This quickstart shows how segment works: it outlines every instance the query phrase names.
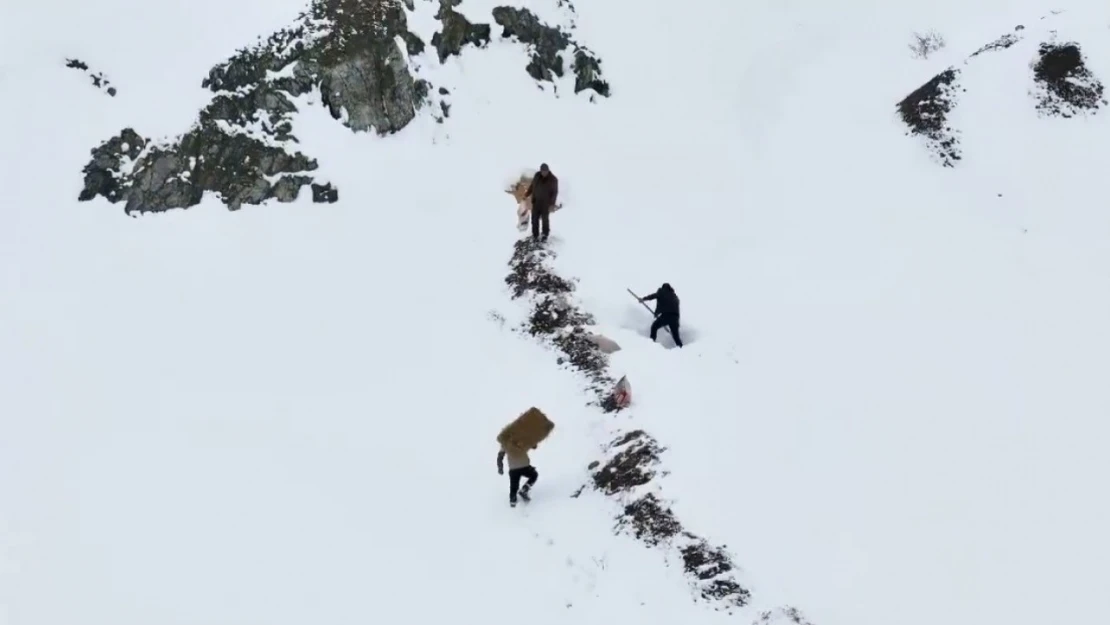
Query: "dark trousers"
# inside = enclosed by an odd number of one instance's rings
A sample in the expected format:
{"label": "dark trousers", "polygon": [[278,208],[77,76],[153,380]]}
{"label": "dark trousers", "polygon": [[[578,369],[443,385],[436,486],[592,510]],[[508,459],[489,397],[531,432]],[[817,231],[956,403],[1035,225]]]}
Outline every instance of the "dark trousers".
{"label": "dark trousers", "polygon": [[539,207],[534,205],[531,211],[531,225],[533,238],[538,239],[541,235],[541,223],[542,225],[542,235],[545,239],[549,236],[550,230],[549,215],[550,211],[550,207]]}
{"label": "dark trousers", "polygon": [[531,488],[538,478],[538,473],[535,468],[530,466],[514,469],[510,469],[509,474],[510,491],[509,494],[511,503],[516,501],[521,479],[523,477],[528,478],[524,487],[526,492]]}
{"label": "dark trousers", "polygon": [[679,329],[679,316],[658,316],[650,327],[650,338],[654,343],[659,330],[664,327],[668,328],[674,340],[675,344],[679,347],[683,346],[680,336]]}

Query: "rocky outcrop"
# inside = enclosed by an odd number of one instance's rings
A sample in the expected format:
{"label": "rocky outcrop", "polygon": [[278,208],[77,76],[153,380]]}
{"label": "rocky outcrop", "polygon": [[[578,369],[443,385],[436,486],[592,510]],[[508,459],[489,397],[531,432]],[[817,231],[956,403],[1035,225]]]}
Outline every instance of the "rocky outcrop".
{"label": "rocky outcrop", "polygon": [[602,78],[601,61],[591,51],[575,42],[569,35],[559,28],[545,24],[528,9],[499,6],[492,11],[496,23],[502,27],[501,38],[513,38],[529,47],[530,59],[525,69],[532,78],[538,81],[554,82],[565,75],[564,56],[569,52],[572,59],[571,71],[575,74],[575,94],[589,89],[604,97],[610,96],[610,85]]}
{"label": "rocky outcrop", "polygon": [[[355,131],[375,130],[380,135],[394,133],[409,124],[426,98],[429,86],[412,75],[396,39],[400,36],[408,48],[422,48],[422,41],[408,30],[405,10],[400,0],[316,0],[295,27],[277,32],[264,43],[243,51],[210,71],[202,86],[217,92],[250,92],[270,85],[269,98],[286,99],[285,94],[299,96],[317,89],[333,117]],[[269,81],[266,76],[279,72],[282,77]]]}
{"label": "rocky outcrop", "polygon": [[958,132],[949,125],[947,116],[954,106],[959,71],[954,68],[950,68],[936,76],[903,99],[897,106],[902,120],[909,128],[908,134],[924,136],[927,146],[944,167],[953,167],[961,158],[958,139]]}
{"label": "rocky outcrop", "polygon": [[277,32],[213,68],[201,84],[214,94],[192,128],[176,140],[155,145],[129,129],[93,150],[93,158],[85,168],[85,185],[78,199],[87,200],[100,195],[112,202],[125,202],[125,212],[156,212],[198,204],[206,191],[214,192],[231,210],[272,199],[285,202],[296,200],[302,187],[311,185],[313,202],[336,202],[339,192],[328,183],[315,181],[318,162],[295,149],[297,139],[293,133],[292,114],[298,110],[292,98],[316,92],[333,117],[355,131],[374,131],[381,136],[405,128],[428,98],[429,84],[412,76],[397,37],[406,42],[407,51],[422,49],[423,43],[408,30],[401,0],[316,0],[292,27]]}
{"label": "rocky outcrop", "polygon": [[[1107,104],[1102,83],[1086,66],[1079,44],[1075,42],[1061,43],[1041,43],[1032,64],[1034,89],[1032,93],[1038,113],[1043,117],[1058,117],[1069,118],[1077,115],[1094,113]],[[961,70],[951,66],[917,89],[896,105],[902,121],[909,129],[907,134],[923,136],[928,148],[944,167],[953,167],[962,157],[959,141],[959,131],[951,126],[948,119],[957,103],[956,95],[967,91],[966,87],[960,84]],[[975,50],[962,62],[965,66],[985,54],[1010,50],[1029,37],[1029,30],[1023,25],[1016,25],[1012,32],[1007,33]],[[1050,40],[1055,39],[1056,30],[1041,34]],[[1062,12],[1054,11],[1040,18],[1044,21]]]}
{"label": "rocky outcrop", "polygon": [[468,44],[483,48],[489,43],[491,30],[489,24],[473,24],[463,15],[455,11],[454,7],[460,5],[463,0],[439,0],[440,8],[436,15],[442,26],[442,30],[434,34],[431,40],[432,46],[436,48],[440,62],[445,62],[448,57],[454,55],[459,55],[463,47]]}
{"label": "rocky outcrop", "polygon": [[[198,204],[206,191],[214,192],[230,209],[237,210],[244,204],[259,204],[269,199],[287,202],[297,199],[301,187],[314,182],[307,173],[317,169],[317,163],[298,152],[290,154],[282,148],[269,145],[245,134],[228,132],[216,122],[199,125],[170,145],[153,145],[130,128],[93,150],[93,159],[85,168],[85,185],[78,199],[86,201],[100,195],[112,202],[125,201],[125,212],[159,212],[175,208],[185,208]],[[317,197],[314,191],[314,201],[334,201],[338,198]]]}
{"label": "rocky outcrop", "polygon": [[[412,60],[426,53],[426,43],[408,29],[406,10],[415,10],[414,0],[314,0],[292,25],[243,50],[211,69],[200,85],[213,95],[186,133],[172,140],[152,141],[129,128],[92,150],[92,158],[84,168],[85,182],[78,198],[84,202],[100,196],[113,203],[124,202],[126,213],[157,212],[196,205],[210,191],[232,210],[269,200],[294,201],[304,186],[311,186],[313,202],[337,202],[339,191],[316,176],[320,169],[315,159],[298,151],[293,119],[298,107],[317,99],[334,118],[353,131],[388,135],[404,129],[423,109],[441,124],[450,114],[447,88],[437,88],[417,75],[422,62]],[[468,44],[483,48],[490,40],[490,24],[473,24],[455,9],[463,0],[441,0],[436,17],[443,27],[431,40],[441,63]],[[608,87],[600,77],[600,61],[562,35],[556,43],[575,52],[574,66],[581,85],[608,94]],[[544,28],[534,19],[516,24],[527,39],[529,25]],[[556,63],[545,43],[543,63]],[[79,61],[70,66],[88,70]]]}
{"label": "rocky outcrop", "polygon": [[84,62],[78,59],[66,59],[66,67],[81,71],[89,77],[94,87],[112,97],[116,96],[117,90],[110,82],[104,74],[100,72],[95,72]]}
{"label": "rocky outcrop", "polygon": [[1073,42],[1062,44],[1042,43],[1039,49],[1039,57],[1033,68],[1034,78],[1038,88],[1036,109],[1043,115],[1069,118],[1082,113],[1093,113],[1106,104],[1103,84],[1086,66],[1079,45]]}

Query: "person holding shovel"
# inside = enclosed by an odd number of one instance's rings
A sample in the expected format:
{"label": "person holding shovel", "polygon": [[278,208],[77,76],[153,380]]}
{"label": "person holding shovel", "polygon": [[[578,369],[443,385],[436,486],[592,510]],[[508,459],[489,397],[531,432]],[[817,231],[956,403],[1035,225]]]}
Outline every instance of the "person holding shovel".
{"label": "person holding shovel", "polygon": [[654,293],[637,299],[642,303],[651,300],[657,300],[656,310],[654,311],[655,319],[650,328],[650,338],[654,343],[659,329],[666,326],[671,334],[676,345],[681,348],[683,344],[679,334],[680,318],[679,307],[680,303],[677,295],[669,283],[663,283],[659,290]]}

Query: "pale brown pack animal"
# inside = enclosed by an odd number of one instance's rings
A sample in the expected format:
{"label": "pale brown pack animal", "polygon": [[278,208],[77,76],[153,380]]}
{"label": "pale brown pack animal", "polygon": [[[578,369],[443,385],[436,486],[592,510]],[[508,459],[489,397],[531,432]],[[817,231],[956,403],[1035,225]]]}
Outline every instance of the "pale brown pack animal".
{"label": "pale brown pack animal", "polygon": [[[517,226],[519,230],[524,231],[529,227],[531,209],[532,205],[531,198],[524,197],[534,177],[536,172],[527,172],[522,174],[518,180],[510,185],[506,192],[512,195],[517,203]],[[557,202],[551,209],[552,213],[558,211],[562,206],[561,202]]]}

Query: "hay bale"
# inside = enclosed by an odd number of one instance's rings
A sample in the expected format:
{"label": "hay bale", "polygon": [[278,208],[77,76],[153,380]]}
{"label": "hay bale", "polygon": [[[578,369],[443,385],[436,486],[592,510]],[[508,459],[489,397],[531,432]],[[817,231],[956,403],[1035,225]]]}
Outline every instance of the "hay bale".
{"label": "hay bale", "polygon": [[513,446],[524,450],[528,450],[536,447],[549,436],[555,426],[542,411],[535,407],[531,407],[512,422],[503,428],[497,438],[497,442],[504,447]]}

